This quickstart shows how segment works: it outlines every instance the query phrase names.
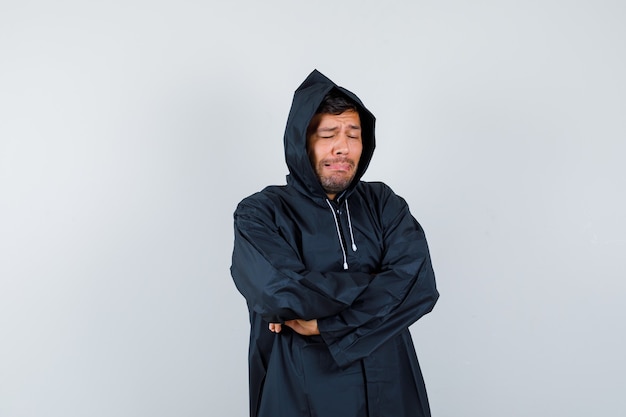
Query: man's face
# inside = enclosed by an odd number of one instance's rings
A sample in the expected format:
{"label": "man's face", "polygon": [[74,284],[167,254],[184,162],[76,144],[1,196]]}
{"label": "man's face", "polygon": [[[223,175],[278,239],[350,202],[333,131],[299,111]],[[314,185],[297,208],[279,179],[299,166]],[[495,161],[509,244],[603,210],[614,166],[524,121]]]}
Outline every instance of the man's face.
{"label": "man's face", "polygon": [[360,118],[356,111],[349,110],[337,115],[329,114],[318,114],[314,116],[310,123],[307,134],[307,153],[318,178],[329,198],[333,199],[336,195],[348,187],[356,173],[363,147],[362,142]]}

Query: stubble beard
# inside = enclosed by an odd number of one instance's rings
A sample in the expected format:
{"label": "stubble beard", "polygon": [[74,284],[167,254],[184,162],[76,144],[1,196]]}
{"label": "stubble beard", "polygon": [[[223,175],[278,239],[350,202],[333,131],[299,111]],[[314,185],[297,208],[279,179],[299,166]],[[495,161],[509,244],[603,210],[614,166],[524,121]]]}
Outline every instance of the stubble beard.
{"label": "stubble beard", "polygon": [[[321,160],[316,169],[316,173],[321,185],[327,194],[337,194],[348,188],[355,176],[356,172],[356,164],[351,159],[340,159],[330,160]],[[330,163],[335,163],[338,162],[348,162],[351,166],[351,173],[338,172],[327,175],[322,174],[325,168],[325,164]]]}

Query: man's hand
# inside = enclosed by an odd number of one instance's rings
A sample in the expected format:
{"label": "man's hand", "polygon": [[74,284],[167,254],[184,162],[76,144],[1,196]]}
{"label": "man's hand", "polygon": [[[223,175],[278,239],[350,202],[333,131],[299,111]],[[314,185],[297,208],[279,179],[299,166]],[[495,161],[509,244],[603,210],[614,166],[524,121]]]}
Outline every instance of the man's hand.
{"label": "man's hand", "polygon": [[[285,321],[284,325],[289,327],[298,334],[306,336],[316,335],[320,334],[317,324],[317,320],[315,319],[307,321],[300,319],[293,320]],[[269,323],[269,330],[275,333],[280,333],[282,330],[282,325],[279,323]]]}
{"label": "man's hand", "polygon": [[317,323],[317,320],[315,319],[307,321],[300,319],[293,320],[287,321],[283,324],[289,327],[297,333],[305,336],[318,335],[320,334]]}
{"label": "man's hand", "polygon": [[269,326],[269,330],[272,332],[276,333],[280,333],[282,329],[282,325],[279,323],[270,323]]}

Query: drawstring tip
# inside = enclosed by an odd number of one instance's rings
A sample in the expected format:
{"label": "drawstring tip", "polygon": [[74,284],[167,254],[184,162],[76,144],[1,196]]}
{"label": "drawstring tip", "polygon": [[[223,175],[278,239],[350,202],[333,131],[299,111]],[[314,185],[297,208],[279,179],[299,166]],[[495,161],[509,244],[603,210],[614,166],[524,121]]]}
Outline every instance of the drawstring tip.
{"label": "drawstring tip", "polygon": [[355,243],[354,244],[353,242],[352,247],[353,252],[356,252],[357,251],[357,247]]}
{"label": "drawstring tip", "polygon": [[348,265],[347,262],[344,262],[343,267],[344,270],[347,270],[348,269]]}

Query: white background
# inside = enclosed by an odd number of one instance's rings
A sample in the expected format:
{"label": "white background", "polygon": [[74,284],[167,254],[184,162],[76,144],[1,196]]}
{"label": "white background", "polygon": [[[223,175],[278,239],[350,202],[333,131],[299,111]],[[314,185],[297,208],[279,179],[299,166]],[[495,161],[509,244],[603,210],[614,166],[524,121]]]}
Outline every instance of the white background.
{"label": "white background", "polygon": [[378,118],[378,147],[365,180],[383,180],[407,200],[428,234],[441,297],[434,311],[412,327],[435,417],[623,416],[626,411],[625,310],[626,190],[626,4],[622,1],[378,1],[108,1],[5,1],[0,2],[0,417],[247,416],[247,311],[229,276],[233,212],[237,201],[269,184],[284,184],[283,131],[294,90],[314,67],[358,95]]}

